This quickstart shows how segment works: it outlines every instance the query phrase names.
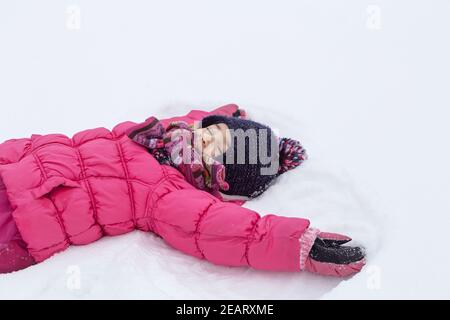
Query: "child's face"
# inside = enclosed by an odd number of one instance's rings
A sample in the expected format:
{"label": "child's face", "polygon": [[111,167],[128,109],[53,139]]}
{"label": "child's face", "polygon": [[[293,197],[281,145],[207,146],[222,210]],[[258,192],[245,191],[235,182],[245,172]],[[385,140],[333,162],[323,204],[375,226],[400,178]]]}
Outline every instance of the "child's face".
{"label": "child's face", "polygon": [[231,145],[231,137],[229,129],[227,125],[222,123],[218,123],[204,128],[199,128],[195,130],[195,135],[196,139],[195,143],[197,150],[201,150],[204,159],[210,158],[214,158],[225,153]]}

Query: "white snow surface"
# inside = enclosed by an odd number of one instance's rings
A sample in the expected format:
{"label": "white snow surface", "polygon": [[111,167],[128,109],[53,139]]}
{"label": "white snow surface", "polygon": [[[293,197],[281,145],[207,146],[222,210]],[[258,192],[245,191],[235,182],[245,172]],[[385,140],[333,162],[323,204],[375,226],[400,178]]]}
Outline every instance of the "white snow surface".
{"label": "white snow surface", "polygon": [[24,0],[0,2],[0,140],[23,137],[36,133],[64,133],[70,136],[80,130],[102,126],[109,128],[124,120],[141,121],[152,115],[162,117],[184,114],[193,108],[209,110],[232,101],[248,111],[251,118],[272,126],[282,135],[301,140],[311,157],[301,167],[282,176],[270,190],[246,206],[259,212],[310,218],[312,225],[323,230],[345,233],[368,250],[368,266],[359,274],[345,280],[305,273],[278,273],[217,266],[177,252],[154,235],[136,231],[123,236],[103,239],[87,246],[72,247],[44,262],[22,271],[0,276],[0,299],[59,299],[320,299],[347,299],[450,298],[450,258],[447,246],[450,223],[450,152],[448,148],[450,93],[449,1],[364,0],[220,1],[181,0],[153,1]]}

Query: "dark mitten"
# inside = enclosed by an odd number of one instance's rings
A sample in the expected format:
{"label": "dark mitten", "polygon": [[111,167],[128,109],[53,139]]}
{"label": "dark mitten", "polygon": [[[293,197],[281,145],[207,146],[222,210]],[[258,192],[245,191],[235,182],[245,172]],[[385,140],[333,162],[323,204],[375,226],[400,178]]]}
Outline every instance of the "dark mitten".
{"label": "dark mitten", "polygon": [[364,258],[363,250],[359,247],[343,246],[343,245],[338,242],[317,238],[309,254],[310,257],[316,261],[321,262],[339,264],[347,264],[351,263],[356,262]]}
{"label": "dark mitten", "polygon": [[309,256],[306,262],[306,268],[308,271],[318,273],[323,275],[342,276],[347,276],[360,271],[365,263],[365,254],[363,248],[356,246],[344,246],[348,242],[352,239],[342,235],[330,233],[320,233],[316,239],[309,253]]}

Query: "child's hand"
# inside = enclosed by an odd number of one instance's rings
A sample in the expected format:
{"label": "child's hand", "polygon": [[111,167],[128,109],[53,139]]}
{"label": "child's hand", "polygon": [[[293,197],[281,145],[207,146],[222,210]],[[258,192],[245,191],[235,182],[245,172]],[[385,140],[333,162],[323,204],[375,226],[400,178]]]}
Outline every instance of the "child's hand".
{"label": "child's hand", "polygon": [[330,233],[320,233],[316,239],[309,253],[309,257],[306,263],[306,268],[308,271],[318,273],[323,275],[342,276],[347,276],[360,271],[365,264],[364,253],[363,249],[359,247],[347,246],[343,245],[351,240],[351,238],[342,235]]}

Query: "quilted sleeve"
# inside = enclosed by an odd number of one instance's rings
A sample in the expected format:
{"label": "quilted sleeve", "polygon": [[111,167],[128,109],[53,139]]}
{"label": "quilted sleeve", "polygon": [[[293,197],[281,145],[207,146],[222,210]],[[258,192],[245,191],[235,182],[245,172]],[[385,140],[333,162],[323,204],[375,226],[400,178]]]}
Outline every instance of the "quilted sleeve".
{"label": "quilted sleeve", "polygon": [[[308,232],[309,221],[301,218],[272,215],[268,215],[261,217],[258,213],[231,203],[222,202],[209,194],[199,190],[189,189],[175,191],[168,193],[158,201],[153,212],[154,231],[173,247],[185,253],[198,258],[207,260],[215,264],[227,266],[240,266],[251,267],[256,269],[278,271],[300,271],[301,237]],[[310,248],[306,248],[308,253]]]}
{"label": "quilted sleeve", "polygon": [[20,159],[24,154],[31,144],[31,140],[27,138],[21,139],[12,139],[4,142],[0,144],[0,165],[14,163],[20,160]]}

